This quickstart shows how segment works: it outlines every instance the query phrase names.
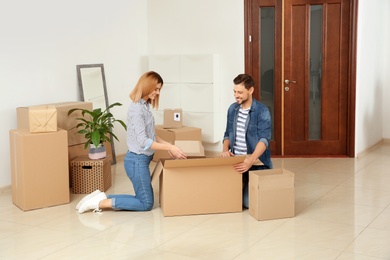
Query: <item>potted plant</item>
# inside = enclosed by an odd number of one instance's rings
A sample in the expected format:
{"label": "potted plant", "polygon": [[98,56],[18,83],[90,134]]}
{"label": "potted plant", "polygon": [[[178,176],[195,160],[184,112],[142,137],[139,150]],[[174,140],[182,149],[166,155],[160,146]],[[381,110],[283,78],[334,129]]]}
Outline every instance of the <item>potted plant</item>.
{"label": "potted plant", "polygon": [[103,112],[101,108],[91,110],[85,109],[75,108],[68,111],[68,116],[76,111],[81,111],[82,117],[75,119],[81,122],[74,127],[78,129],[77,133],[84,135],[86,139],[84,149],[87,149],[89,146],[89,159],[101,159],[106,157],[106,149],[103,143],[107,141],[110,143],[112,142],[111,136],[119,141],[116,135],[112,132],[112,128],[114,127],[113,123],[116,122],[120,123],[126,131],[126,124],[121,120],[114,118],[113,114],[109,112],[109,109],[116,106],[121,106],[122,104],[117,102],[107,107]]}

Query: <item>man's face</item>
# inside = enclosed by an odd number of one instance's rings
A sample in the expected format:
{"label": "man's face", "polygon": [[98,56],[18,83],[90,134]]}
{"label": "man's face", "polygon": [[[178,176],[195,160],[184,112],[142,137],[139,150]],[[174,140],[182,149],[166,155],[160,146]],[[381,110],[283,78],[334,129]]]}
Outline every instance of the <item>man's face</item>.
{"label": "man's face", "polygon": [[253,88],[250,88],[250,90],[247,90],[243,84],[238,84],[240,85],[234,85],[234,96],[237,103],[241,105],[245,105],[245,103],[251,100],[251,96],[253,91]]}

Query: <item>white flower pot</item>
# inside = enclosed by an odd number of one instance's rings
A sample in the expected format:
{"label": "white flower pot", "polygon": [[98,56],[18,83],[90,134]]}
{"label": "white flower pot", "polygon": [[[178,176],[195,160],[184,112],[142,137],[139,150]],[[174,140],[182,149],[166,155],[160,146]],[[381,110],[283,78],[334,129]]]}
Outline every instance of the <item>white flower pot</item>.
{"label": "white flower pot", "polygon": [[92,144],[90,144],[89,154],[88,154],[90,159],[95,160],[101,159],[105,158],[107,154],[106,153],[106,148],[103,144],[99,144],[98,147],[94,147],[96,146]]}

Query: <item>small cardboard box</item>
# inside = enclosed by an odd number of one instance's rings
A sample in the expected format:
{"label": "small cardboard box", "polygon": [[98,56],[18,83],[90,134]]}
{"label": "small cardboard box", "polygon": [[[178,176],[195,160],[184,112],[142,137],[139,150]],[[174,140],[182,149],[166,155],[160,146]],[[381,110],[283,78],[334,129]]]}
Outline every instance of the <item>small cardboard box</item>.
{"label": "small cardboard box", "polygon": [[159,192],[160,206],[164,216],[172,216],[202,214],[238,212],[242,212],[242,175],[238,173],[233,169],[233,165],[244,161],[245,156],[234,156],[236,157],[218,158],[203,158],[180,160],[160,160],[157,164],[152,174],[152,184],[155,185],[159,179]]}
{"label": "small cardboard box", "polygon": [[[160,125],[156,125],[155,128],[155,132],[157,136],[168,142],[173,144],[178,140],[183,140],[198,141],[202,142],[202,132],[201,128],[191,127],[184,126],[180,128],[169,129],[165,129]],[[156,162],[160,159],[170,159],[170,155],[167,151],[157,150],[154,155],[152,160]]]}
{"label": "small cardboard box", "polygon": [[[69,146],[78,144],[85,143],[86,140],[83,135],[77,133],[77,129],[73,128],[80,122],[75,118],[82,117],[81,112],[77,111],[73,113],[69,116],[67,114],[70,109],[77,108],[92,110],[93,104],[89,102],[69,101],[71,102],[62,102],[58,103],[46,104],[45,105],[55,106],[57,113],[57,127],[68,131],[68,142]],[[29,107],[17,107],[17,128],[22,129],[24,128],[29,129],[30,120],[29,119]]]}
{"label": "small cardboard box", "polygon": [[112,186],[111,163],[112,158],[109,154],[106,158],[99,160],[92,160],[87,157],[78,157],[71,161],[72,175],[72,187],[73,193],[78,194],[87,194],[92,192],[98,189],[102,191],[106,191]]}
{"label": "small cardboard box", "polygon": [[183,121],[182,114],[182,109],[178,108],[174,108],[176,109],[164,109],[163,126],[165,128],[180,128],[183,126],[182,121]]}
{"label": "small cardboard box", "polygon": [[67,131],[59,128],[57,132],[37,133],[30,133],[28,129],[16,129],[9,132],[10,138],[11,173],[12,181],[12,200],[14,204],[24,211],[70,203],[70,199],[69,184]]}
{"label": "small cardboard box", "polygon": [[295,201],[294,188],[294,173],[282,168],[277,169],[250,171],[249,174],[249,214],[257,220],[267,220],[285,218],[294,217],[294,205]]}
{"label": "small cardboard box", "polygon": [[55,132],[57,131],[57,110],[55,106],[51,105],[46,105],[42,106],[35,106],[29,107],[29,129],[31,133]]}
{"label": "small cardboard box", "polygon": [[175,145],[179,147],[187,156],[187,158],[198,158],[205,157],[205,153],[204,148],[201,142],[200,141],[182,140],[177,140],[176,142],[175,140]]}
{"label": "small cardboard box", "polygon": [[[69,179],[70,187],[74,186],[73,185],[71,175],[72,177],[72,171],[71,162],[78,157],[88,157],[88,153],[89,151],[88,149],[84,149],[84,144],[76,144],[78,145],[73,145],[68,147],[69,168]],[[106,148],[107,157],[108,156],[112,156],[112,147],[110,143],[109,142],[105,142],[104,145]]]}

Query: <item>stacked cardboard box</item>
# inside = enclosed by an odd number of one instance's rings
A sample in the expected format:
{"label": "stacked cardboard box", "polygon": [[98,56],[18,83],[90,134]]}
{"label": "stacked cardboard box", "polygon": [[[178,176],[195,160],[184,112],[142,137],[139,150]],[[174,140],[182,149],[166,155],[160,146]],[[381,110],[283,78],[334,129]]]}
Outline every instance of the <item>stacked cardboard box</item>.
{"label": "stacked cardboard box", "polygon": [[182,109],[175,108],[177,109],[164,109],[163,127],[166,128],[180,128],[183,126],[182,119]]}
{"label": "stacked cardboard box", "polygon": [[[73,128],[79,123],[75,118],[82,117],[81,112],[76,112],[68,116],[67,114],[70,109],[76,108],[87,109],[92,110],[92,102],[81,102],[73,101],[71,102],[64,102],[47,104],[46,106],[54,106],[57,112],[57,126],[67,131],[68,131],[68,145],[70,146],[85,143],[85,139],[83,135],[77,134],[77,129]],[[17,107],[17,125],[19,129],[29,128],[30,120],[29,111],[33,108],[38,106],[34,106],[30,107]]]}
{"label": "stacked cardboard box", "polygon": [[[76,118],[82,117],[81,111],[77,111],[68,116],[68,112],[70,109],[77,108],[92,110],[94,105],[90,102],[74,101],[70,101],[66,102],[53,103],[45,105],[40,105],[40,107],[45,106],[55,107],[57,116],[57,126],[67,131],[68,147],[68,162],[69,172],[70,186],[72,186],[71,179],[71,171],[70,162],[76,158],[82,156],[88,156],[88,149],[84,149],[84,145],[86,141],[83,135],[77,133],[77,129],[74,127],[80,122]],[[37,106],[31,107],[17,107],[17,117],[18,129],[23,129],[28,128],[31,122],[30,118],[30,114],[31,108],[36,108]],[[107,151],[107,155],[112,155],[112,151],[111,146],[107,141],[104,145],[105,145]]]}
{"label": "stacked cardboard box", "polygon": [[16,129],[10,131],[10,147],[12,186],[12,199],[14,204],[24,211],[52,206],[69,203],[70,199],[69,188],[67,143],[67,131],[60,129],[54,132],[49,132],[31,133],[29,129]]}
{"label": "stacked cardboard box", "polygon": [[31,107],[28,109],[29,125],[29,130],[31,133],[50,132],[56,132],[57,130],[57,110],[55,106],[48,105],[46,106],[37,106]]}

